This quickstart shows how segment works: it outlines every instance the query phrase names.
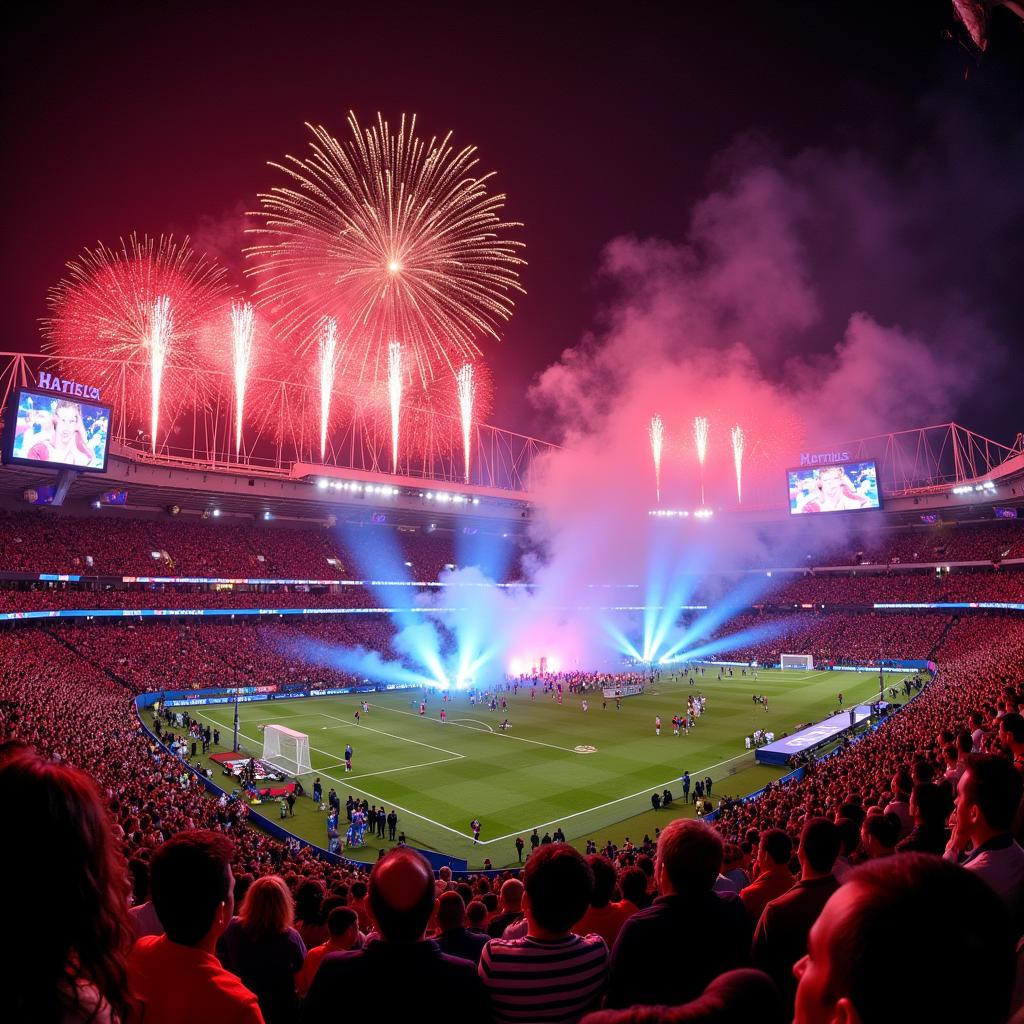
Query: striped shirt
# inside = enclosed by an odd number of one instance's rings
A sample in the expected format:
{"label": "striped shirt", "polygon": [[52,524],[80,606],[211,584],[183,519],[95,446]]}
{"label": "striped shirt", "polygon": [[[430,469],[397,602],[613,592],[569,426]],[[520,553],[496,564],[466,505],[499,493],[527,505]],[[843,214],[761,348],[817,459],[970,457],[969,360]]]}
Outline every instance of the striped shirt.
{"label": "striped shirt", "polygon": [[607,978],[609,954],[605,941],[598,934],[572,935],[565,939],[545,940],[528,937],[517,939],[491,939],[484,948],[479,962],[479,974],[489,994],[495,1021],[500,1024],[573,1024],[596,1005],[604,989]]}

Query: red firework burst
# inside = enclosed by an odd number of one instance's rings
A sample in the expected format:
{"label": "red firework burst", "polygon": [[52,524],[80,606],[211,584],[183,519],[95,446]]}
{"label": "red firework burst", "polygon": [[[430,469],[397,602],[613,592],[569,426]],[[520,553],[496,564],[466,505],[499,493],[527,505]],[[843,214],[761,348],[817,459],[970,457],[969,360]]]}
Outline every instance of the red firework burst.
{"label": "red firework burst", "polygon": [[115,250],[100,243],[67,264],[68,275],[48,292],[50,315],[42,321],[46,349],[58,358],[79,360],[76,371],[119,401],[118,388],[124,387],[125,416],[134,423],[144,423],[152,431],[161,415],[165,423],[182,404],[190,368],[196,365],[201,330],[222,307],[229,290],[224,269],[191,249],[188,237],[178,244],[170,237],[139,239],[134,233]]}

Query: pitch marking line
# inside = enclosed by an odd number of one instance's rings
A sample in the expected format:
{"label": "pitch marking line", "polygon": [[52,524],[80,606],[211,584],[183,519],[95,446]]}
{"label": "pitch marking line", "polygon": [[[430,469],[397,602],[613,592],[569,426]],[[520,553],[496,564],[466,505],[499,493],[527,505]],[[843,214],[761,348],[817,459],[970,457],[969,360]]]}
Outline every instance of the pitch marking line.
{"label": "pitch marking line", "polygon": [[[365,773],[353,773],[347,777],[353,779],[384,775],[448,762],[459,759],[463,759],[467,755],[449,752],[453,754],[453,756],[422,763],[397,767],[389,769]],[[341,781],[326,772],[343,766],[344,762],[334,765],[330,765],[328,769],[321,771],[313,770],[302,775],[315,775],[319,774],[337,781]],[[257,745],[259,740],[240,731],[239,735]],[[222,725],[217,720],[201,713],[197,712],[197,716],[204,718],[217,725]],[[334,756],[330,753],[319,748],[311,747],[310,749],[329,757]]]}
{"label": "pitch marking line", "polygon": [[[494,732],[493,728],[486,723],[477,720],[465,718],[461,718],[459,719],[451,719],[452,724],[463,722],[471,722],[483,726],[483,728],[492,733]],[[481,730],[473,730],[476,731],[483,731]]]}
{"label": "pitch marking line", "polygon": [[[492,735],[535,745],[539,745],[569,753],[577,753],[573,748],[568,748],[526,737],[513,735],[509,732],[500,732],[494,733],[492,729]],[[417,713],[410,712],[371,703],[371,707],[376,707],[382,710],[432,722],[439,727],[443,724],[438,720],[425,716],[421,716]],[[447,728],[448,724],[455,728],[461,728],[480,733],[481,729],[473,729],[469,726],[459,724],[453,719],[444,724]]]}
{"label": "pitch marking line", "polygon": [[[679,782],[680,776],[663,783],[652,785],[636,793],[628,795],[576,812],[565,815],[547,822],[529,826],[523,829],[492,839],[480,841],[480,845],[488,845],[494,843],[501,842],[533,829],[545,828],[551,825],[560,824],[571,819],[647,794],[675,783]],[[692,776],[695,780],[703,772],[707,772],[742,758],[749,757],[749,752],[745,752],[711,766],[700,769]]]}
{"label": "pitch marking line", "polygon": [[[353,724],[352,728],[358,732],[364,730],[380,734],[405,742],[422,746],[448,754],[454,757],[464,757],[465,755],[459,752],[456,752],[407,737],[394,734],[365,725],[361,723],[357,726]],[[316,713],[321,717],[325,717],[346,725],[350,725],[347,721],[325,713]]]}

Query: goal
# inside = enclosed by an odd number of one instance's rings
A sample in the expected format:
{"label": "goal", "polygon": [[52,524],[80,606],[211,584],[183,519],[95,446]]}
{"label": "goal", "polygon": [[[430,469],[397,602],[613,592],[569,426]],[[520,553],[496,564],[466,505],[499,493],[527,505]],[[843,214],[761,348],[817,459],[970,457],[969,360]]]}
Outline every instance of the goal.
{"label": "goal", "polygon": [[309,739],[307,735],[280,725],[268,724],[263,731],[263,746],[262,759],[290,775],[296,776],[311,772]]}
{"label": "goal", "polygon": [[800,670],[813,670],[813,656],[805,654],[781,654],[781,669],[785,670],[789,669]]}

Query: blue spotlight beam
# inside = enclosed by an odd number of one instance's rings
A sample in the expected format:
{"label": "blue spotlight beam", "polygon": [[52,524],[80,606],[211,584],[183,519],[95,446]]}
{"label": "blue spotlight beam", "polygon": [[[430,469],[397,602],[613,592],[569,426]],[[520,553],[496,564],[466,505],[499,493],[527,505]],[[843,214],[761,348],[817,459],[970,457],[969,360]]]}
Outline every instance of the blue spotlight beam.
{"label": "blue spotlight beam", "polygon": [[754,626],[684,651],[662,657],[658,663],[665,664],[675,662],[687,662],[705,659],[717,654],[726,652],[767,639],[775,639],[792,631],[797,624],[780,620],[760,625]]}
{"label": "blue spotlight beam", "polygon": [[751,607],[753,601],[772,585],[766,576],[756,575],[746,581],[716,604],[704,615],[693,621],[663,656],[671,659],[695,641],[708,636],[716,629],[730,619],[740,610]]}

